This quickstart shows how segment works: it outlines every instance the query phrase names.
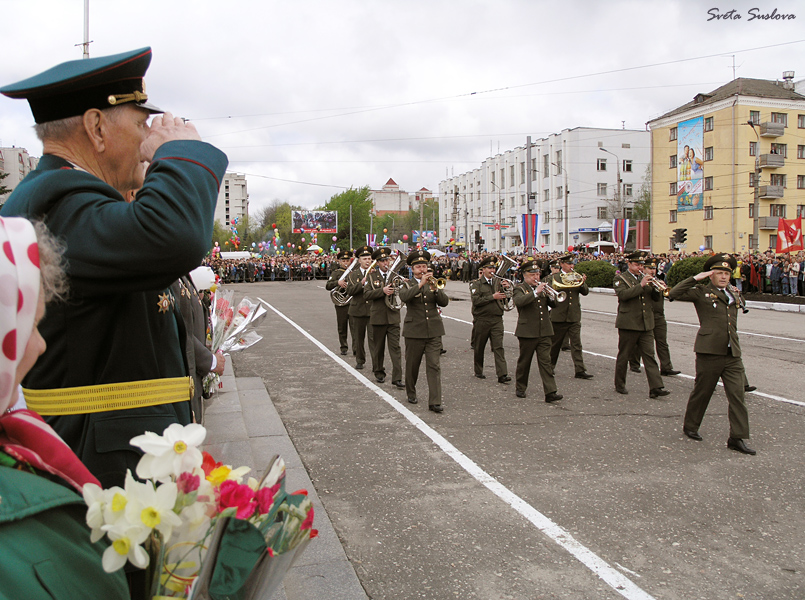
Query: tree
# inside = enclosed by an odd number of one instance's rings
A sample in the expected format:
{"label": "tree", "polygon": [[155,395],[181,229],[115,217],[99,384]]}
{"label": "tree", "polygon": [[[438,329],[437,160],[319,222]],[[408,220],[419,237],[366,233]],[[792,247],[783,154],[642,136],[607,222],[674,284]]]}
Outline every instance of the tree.
{"label": "tree", "polygon": [[373,204],[370,197],[371,191],[368,185],[358,189],[352,188],[332,196],[328,202],[324,205],[323,210],[329,210],[338,212],[338,236],[337,248],[342,249],[349,249],[350,239],[350,205],[352,208],[352,242],[355,247],[363,245],[365,241],[365,237],[370,231],[370,213],[373,209]]}
{"label": "tree", "polygon": [[651,217],[652,185],[652,179],[651,164],[647,165],[645,173],[643,177],[641,186],[638,191],[637,198],[633,209],[632,216],[634,220],[646,220],[650,221]]}
{"label": "tree", "polygon": [[9,194],[12,190],[4,185],[2,181],[8,177],[9,173],[0,171],[0,207],[5,202],[5,198],[3,198],[4,195]]}

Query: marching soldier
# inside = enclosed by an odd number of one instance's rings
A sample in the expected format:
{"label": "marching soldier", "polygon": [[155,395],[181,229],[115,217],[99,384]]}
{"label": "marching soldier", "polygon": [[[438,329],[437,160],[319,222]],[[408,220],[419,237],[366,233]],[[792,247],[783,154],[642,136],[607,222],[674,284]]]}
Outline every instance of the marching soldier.
{"label": "marching soldier", "polygon": [[362,246],[355,250],[354,256],[359,259],[359,266],[350,273],[347,279],[346,293],[351,297],[349,305],[349,315],[351,320],[353,341],[356,358],[356,369],[363,369],[366,359],[365,339],[368,335],[370,349],[372,345],[372,331],[369,326],[371,300],[366,299],[364,293],[365,287],[368,277],[368,270],[372,262],[372,249],[368,246]]}
{"label": "marching soldier", "polygon": [[651,399],[668,395],[669,391],[664,389],[658,365],[654,357],[654,321],[653,302],[661,298],[660,293],[649,284],[651,277],[642,273],[642,268],[645,254],[639,251],[626,256],[628,268],[615,277],[613,284],[619,302],[616,323],[619,332],[618,351],[615,372],[615,390],[621,394],[628,394],[625,384],[629,358],[637,347],[645,365]]}
{"label": "marching soldier", "polygon": [[378,383],[384,383],[386,374],[384,363],[385,345],[388,340],[389,355],[392,365],[392,385],[398,388],[404,388],[402,381],[402,375],[400,341],[400,311],[390,308],[385,299],[394,294],[394,286],[387,282],[391,249],[387,247],[380,247],[372,255],[372,259],[376,261],[378,268],[369,273],[364,292],[364,297],[371,301],[370,318],[369,325],[372,331],[372,341],[370,348],[373,372]]}
{"label": "marching soldier", "polygon": [[[651,300],[654,317],[654,335],[657,357],[659,361],[662,376],[672,376],[677,375],[681,372],[674,369],[671,360],[669,346],[667,342],[667,324],[664,313],[664,308],[665,298],[663,294],[659,294],[659,300],[655,300],[653,295]],[[658,262],[658,258],[651,258],[643,265],[643,273],[649,277],[656,278]],[[640,372],[640,357],[639,352],[636,347],[630,359],[630,369],[635,372]]]}
{"label": "marching soldier", "polygon": [[529,258],[521,266],[519,270],[523,279],[523,283],[516,285],[513,291],[513,302],[519,312],[515,335],[519,340],[520,350],[516,370],[516,397],[525,399],[532,361],[535,353],[545,396],[545,401],[550,403],[563,399],[562,395],[558,393],[550,358],[553,329],[548,307],[556,305],[553,299],[545,294],[546,285],[540,282],[540,271],[542,266],[539,261]]}
{"label": "marching soldier", "polygon": [[[341,250],[337,256],[339,266],[332,270],[331,274],[325,286],[326,290],[331,291],[339,287],[342,291],[346,290],[347,284],[347,280],[339,281],[352,259],[352,252],[348,250]],[[342,306],[335,305],[341,356],[348,354],[348,330],[350,329],[349,304]],[[353,332],[353,354],[356,353],[355,337]]]}
{"label": "marching soldier", "polygon": [[[496,256],[487,256],[480,264],[480,278],[470,283],[473,321],[473,336],[472,345],[474,352],[474,370],[476,378],[485,379],[483,371],[484,352],[488,339],[494,356],[496,373],[499,383],[508,383],[512,379],[508,375],[503,343],[504,334],[503,317],[504,310],[501,303],[506,297],[504,292],[495,292],[493,279],[498,262]],[[502,285],[508,288],[511,284],[505,280]]]}
{"label": "marching soldier", "polygon": [[557,303],[551,311],[551,321],[553,325],[553,334],[551,350],[551,363],[555,367],[565,338],[569,338],[571,353],[575,371],[575,377],[581,379],[590,379],[594,376],[587,373],[584,362],[581,338],[581,309],[579,295],[588,295],[589,289],[586,283],[586,274],[582,276],[582,285],[577,287],[564,287],[561,273],[570,273],[573,269],[573,257],[570,253],[558,259],[559,271],[551,274],[546,282],[556,289],[561,286],[566,295],[566,301]]}
{"label": "marching soldier", "polygon": [[[730,273],[737,267],[734,257],[718,254],[706,261],[703,272],[682,281],[670,291],[670,299],[693,302],[700,322],[700,328],[695,341],[694,350],[696,354],[696,376],[694,386],[689,398],[683,424],[683,431],[686,436],[697,441],[702,441],[699,428],[718,380],[722,380],[729,405],[728,415],[730,427],[730,433],[727,443],[728,448],[746,454],[755,455],[756,451],[748,447],[744,441],[750,437],[749,430],[748,413],[744,396],[744,369],[737,330],[738,298],[727,289]],[[695,283],[709,278],[709,282],[701,287]]]}
{"label": "marching soldier", "polygon": [[418,402],[416,395],[416,384],[423,353],[425,357],[429,394],[429,409],[440,414],[443,410],[441,389],[440,360],[441,338],[445,333],[438,307],[448,306],[449,299],[443,289],[435,289],[432,277],[427,274],[430,253],[426,251],[412,251],[408,257],[407,264],[412,267],[413,277],[399,291],[400,299],[408,306],[404,323],[403,336],[405,340],[406,363],[405,367],[406,377],[405,384],[408,402],[414,404]]}

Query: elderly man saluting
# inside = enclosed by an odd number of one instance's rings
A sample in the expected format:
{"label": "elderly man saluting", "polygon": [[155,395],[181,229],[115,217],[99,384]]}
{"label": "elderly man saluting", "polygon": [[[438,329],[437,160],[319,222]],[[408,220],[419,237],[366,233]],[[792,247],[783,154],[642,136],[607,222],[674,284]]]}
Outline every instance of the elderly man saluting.
{"label": "elderly man saluting", "polygon": [[[167,113],[155,117],[149,128],[150,115],[163,112],[149,103],[142,80],[152,57],[150,47],[115,55],[68,62],[0,90],[6,97],[28,99],[44,149],[39,165],[17,187],[2,209],[2,215],[41,219],[65,245],[70,298],[49,307],[40,328],[48,348],[22,383],[29,407],[44,416],[104,486],[123,485],[126,469],[134,470],[140,455],[128,440],[146,431],[161,433],[170,423],[190,424],[192,387],[183,354],[184,328],[168,285],[198,265],[211,244],[213,217],[220,182],[228,163],[225,154],[202,141],[194,126]],[[123,201],[127,191],[140,188],[136,203]]]}

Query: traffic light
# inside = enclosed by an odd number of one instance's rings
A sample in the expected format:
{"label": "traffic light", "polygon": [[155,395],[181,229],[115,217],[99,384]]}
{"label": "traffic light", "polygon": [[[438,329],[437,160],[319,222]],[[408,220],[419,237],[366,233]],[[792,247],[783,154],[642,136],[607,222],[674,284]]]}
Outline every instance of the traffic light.
{"label": "traffic light", "polygon": [[480,244],[480,232],[479,230],[475,230],[474,232],[475,240],[476,245]]}
{"label": "traffic light", "polygon": [[674,239],[675,243],[680,244],[685,243],[687,238],[687,228],[679,228],[674,230]]}

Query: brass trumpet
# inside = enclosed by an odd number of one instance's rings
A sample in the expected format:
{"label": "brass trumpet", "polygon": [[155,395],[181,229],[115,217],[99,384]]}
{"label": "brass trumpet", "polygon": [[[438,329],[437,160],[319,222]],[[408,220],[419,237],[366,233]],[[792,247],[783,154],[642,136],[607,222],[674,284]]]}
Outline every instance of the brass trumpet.
{"label": "brass trumpet", "polygon": [[543,282],[544,284],[543,294],[550,298],[554,301],[558,303],[564,302],[567,298],[566,292],[562,291],[558,291],[549,284],[547,282]]}
{"label": "brass trumpet", "polygon": [[446,278],[439,278],[437,279],[431,276],[429,276],[428,280],[428,284],[431,290],[435,291],[444,289],[446,285]]}
{"label": "brass trumpet", "polygon": [[648,282],[649,286],[650,285],[664,296],[668,298],[670,291],[667,285],[663,281],[656,278],[657,277],[652,277]]}

